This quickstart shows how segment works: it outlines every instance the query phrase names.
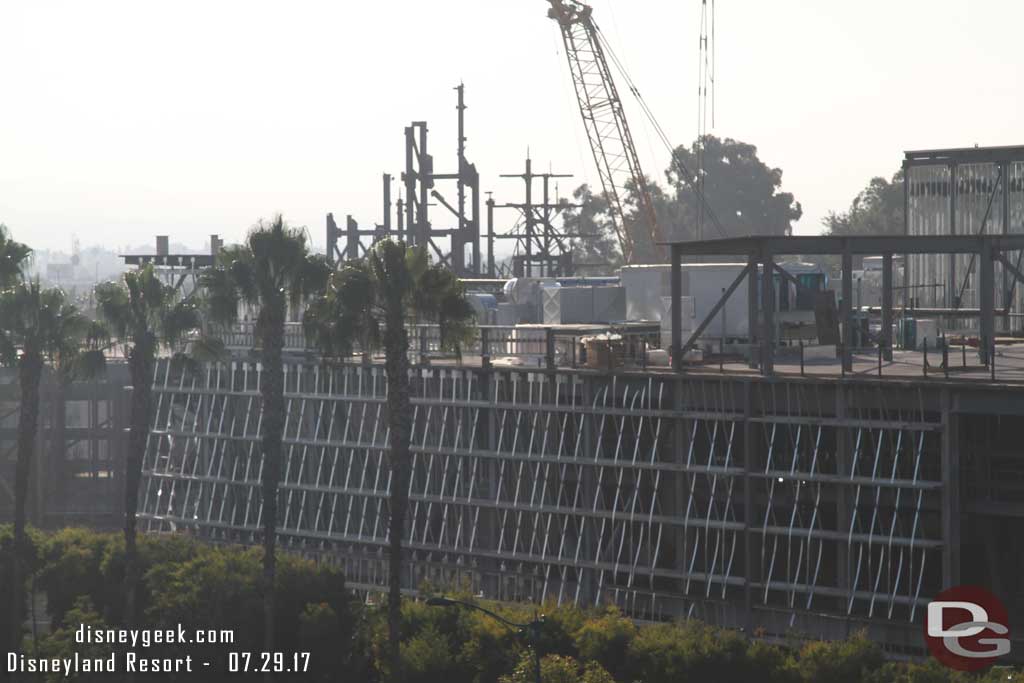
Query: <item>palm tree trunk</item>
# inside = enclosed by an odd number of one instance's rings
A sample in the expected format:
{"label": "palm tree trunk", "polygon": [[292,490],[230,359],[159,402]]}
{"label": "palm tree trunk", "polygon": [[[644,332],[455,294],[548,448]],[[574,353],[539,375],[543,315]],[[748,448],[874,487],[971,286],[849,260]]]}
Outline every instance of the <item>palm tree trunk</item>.
{"label": "palm tree trunk", "polygon": [[12,602],[10,615],[11,621],[12,652],[19,650],[24,599],[21,561],[25,553],[26,521],[26,512],[31,463],[34,453],[38,424],[39,402],[39,389],[43,363],[40,354],[26,350],[19,361],[19,378],[21,401],[17,431],[17,454],[15,480],[14,541],[12,557]]}
{"label": "palm tree trunk", "polygon": [[128,361],[133,386],[128,450],[125,456],[125,510],[124,515],[125,559],[124,592],[125,598],[123,622],[131,627],[136,621],[136,600],[139,571],[137,544],[137,513],[142,469],[150,427],[152,404],[152,383],[155,351],[155,344],[149,332],[143,332],[136,335],[136,341]]}
{"label": "palm tree trunk", "polygon": [[263,331],[261,342],[263,370],[260,384],[263,407],[263,431],[262,442],[264,458],[262,473],[262,503],[264,552],[263,565],[264,625],[264,652],[273,652],[276,626],[275,620],[276,540],[278,490],[282,467],[282,442],[285,417],[284,385],[282,351],[284,344],[285,305],[283,301],[267,302],[260,314],[263,319],[259,326]]}
{"label": "palm tree trunk", "polygon": [[412,429],[412,415],[410,389],[407,333],[404,326],[404,311],[400,304],[393,304],[388,316],[385,344],[388,395],[387,400],[391,478],[389,502],[389,581],[388,604],[389,654],[392,681],[401,680],[400,664],[401,614],[401,582],[403,566],[403,552],[404,526],[408,503],[408,492],[411,469],[410,444]]}

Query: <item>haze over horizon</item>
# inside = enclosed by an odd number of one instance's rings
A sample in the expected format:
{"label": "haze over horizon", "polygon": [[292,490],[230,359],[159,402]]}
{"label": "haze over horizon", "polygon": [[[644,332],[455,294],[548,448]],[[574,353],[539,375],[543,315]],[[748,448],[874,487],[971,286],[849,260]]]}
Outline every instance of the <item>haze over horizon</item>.
{"label": "haze over horizon", "polygon": [[[306,225],[322,250],[324,214],[353,214],[365,227],[381,220],[380,173],[402,173],[404,127],[412,120],[428,120],[437,170],[455,170],[455,85],[466,83],[468,156],[482,173],[482,188],[501,201],[518,201],[522,183],[497,176],[520,171],[528,147],[537,168],[576,175],[559,186],[562,196],[597,177],[578,115],[557,27],[547,18],[544,0],[466,3],[452,1],[363,3],[184,2],[162,7],[123,0],[93,3],[47,0],[27,4],[0,0],[0,60],[11,67],[0,73],[0,218],[18,239],[38,248],[68,249],[74,232],[84,245],[149,244],[157,233],[199,248],[212,232],[236,242],[257,219],[281,211],[293,225]],[[717,3],[716,135],[755,144],[763,161],[784,171],[782,189],[794,194],[805,210],[796,232],[817,233],[827,212],[844,210],[873,175],[892,176],[907,149],[1019,144],[1024,97],[1014,76],[1024,65],[1013,35],[1024,19],[1024,5],[1007,0],[820,3],[725,0]],[[593,0],[595,17],[674,144],[689,144],[696,136],[700,2]],[[619,83],[646,174],[661,181],[668,159],[632,97]]]}

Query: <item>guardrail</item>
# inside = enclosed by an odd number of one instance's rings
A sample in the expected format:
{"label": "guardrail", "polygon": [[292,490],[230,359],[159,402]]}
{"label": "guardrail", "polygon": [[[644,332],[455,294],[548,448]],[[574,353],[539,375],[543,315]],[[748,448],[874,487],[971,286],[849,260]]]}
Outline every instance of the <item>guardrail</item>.
{"label": "guardrail", "polygon": [[[458,354],[442,349],[439,326],[435,324],[414,324],[408,326],[411,363],[421,363],[436,360],[461,360],[468,357],[477,357],[483,365],[500,364],[546,367],[591,367],[595,368],[632,367],[647,367],[650,356],[649,352],[660,347],[660,329],[655,325],[638,326],[594,325],[554,326],[534,325],[505,326],[487,325],[474,327],[472,338],[462,346]],[[257,348],[254,323],[242,321],[229,330],[217,333],[231,352],[246,352]],[[284,351],[288,353],[316,353],[316,347],[306,341],[301,323],[286,323]],[[667,364],[667,355],[660,364]]]}

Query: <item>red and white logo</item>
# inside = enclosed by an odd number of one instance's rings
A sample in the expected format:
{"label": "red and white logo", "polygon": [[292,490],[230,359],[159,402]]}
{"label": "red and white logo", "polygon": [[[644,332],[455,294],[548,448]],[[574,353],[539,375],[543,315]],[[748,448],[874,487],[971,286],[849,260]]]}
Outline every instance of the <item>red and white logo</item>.
{"label": "red and white logo", "polygon": [[932,655],[946,666],[963,671],[976,671],[990,666],[1000,657],[1010,652],[1009,624],[1007,610],[997,597],[985,589],[974,586],[958,586],[942,592],[935,599],[928,603],[925,622],[925,639]]}

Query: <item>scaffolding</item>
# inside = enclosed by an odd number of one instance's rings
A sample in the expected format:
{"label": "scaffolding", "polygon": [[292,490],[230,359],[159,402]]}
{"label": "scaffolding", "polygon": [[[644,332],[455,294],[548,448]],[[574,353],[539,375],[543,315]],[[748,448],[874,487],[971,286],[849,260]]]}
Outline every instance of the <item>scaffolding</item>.
{"label": "scaffolding", "polygon": [[[919,383],[862,382],[580,371],[421,367],[413,370],[414,420],[405,588],[415,590],[424,579],[443,585],[466,582],[489,598],[616,606],[642,620],[695,616],[732,628],[760,628],[780,637],[793,629],[839,638],[861,623],[877,638],[914,649],[927,598],[960,581],[961,505],[952,392],[927,390]],[[295,551],[337,558],[355,588],[377,592],[385,585],[389,481],[384,371],[380,365],[326,366],[299,360],[287,364],[284,475],[280,491],[280,540]],[[142,519],[149,532],[188,531],[211,539],[257,543],[261,535],[260,365],[236,359],[189,375],[161,362],[155,378],[157,408],[142,483]]]}
{"label": "scaffolding", "polygon": [[[915,236],[978,235],[1007,235],[1024,233],[1024,147],[973,148],[916,151],[906,152],[903,167],[905,182],[905,233]],[[911,306],[915,308],[971,308],[980,306],[980,288],[975,260],[972,254],[914,254],[908,258],[904,285],[912,297]],[[997,322],[1003,331],[1013,330],[1013,318],[1024,311],[1024,288],[1017,286],[1012,269],[999,262],[996,266],[997,305],[1004,311]],[[1006,254],[1016,269],[1021,270],[1023,251]]]}

